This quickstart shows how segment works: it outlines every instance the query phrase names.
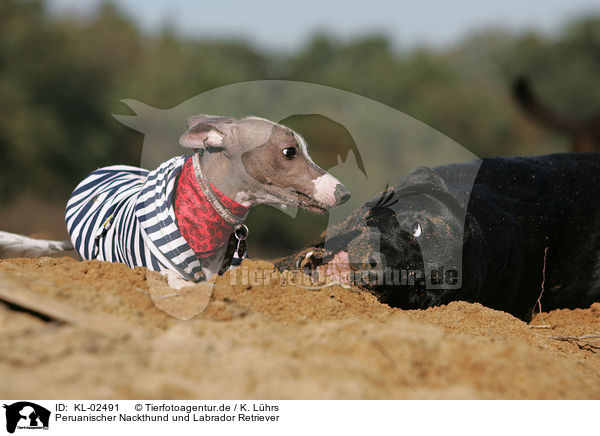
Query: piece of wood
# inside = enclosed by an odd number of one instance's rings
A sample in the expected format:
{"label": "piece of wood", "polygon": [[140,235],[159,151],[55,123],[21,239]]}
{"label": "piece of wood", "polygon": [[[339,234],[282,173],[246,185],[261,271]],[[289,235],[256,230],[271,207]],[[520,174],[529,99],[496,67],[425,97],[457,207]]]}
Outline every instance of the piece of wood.
{"label": "piece of wood", "polygon": [[29,311],[41,314],[49,318],[71,324],[94,333],[114,338],[120,338],[128,336],[134,328],[130,327],[117,318],[108,315],[92,314],[87,313],[50,297],[36,292],[26,288],[22,285],[13,280],[4,273],[0,273],[0,299]]}

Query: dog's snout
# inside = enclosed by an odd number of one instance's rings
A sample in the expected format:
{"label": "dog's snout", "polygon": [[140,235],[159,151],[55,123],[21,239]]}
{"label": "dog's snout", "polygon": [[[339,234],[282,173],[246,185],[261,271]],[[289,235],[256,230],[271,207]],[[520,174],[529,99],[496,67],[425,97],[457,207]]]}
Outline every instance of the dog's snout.
{"label": "dog's snout", "polygon": [[340,184],[338,184],[335,189],[334,195],[337,205],[342,204],[349,200],[351,196],[350,192],[348,190],[344,185]]}

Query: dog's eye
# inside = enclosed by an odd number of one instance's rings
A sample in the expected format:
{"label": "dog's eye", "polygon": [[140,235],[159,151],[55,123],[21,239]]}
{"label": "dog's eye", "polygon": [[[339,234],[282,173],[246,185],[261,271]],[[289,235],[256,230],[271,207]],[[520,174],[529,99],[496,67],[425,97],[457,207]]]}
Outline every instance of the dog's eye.
{"label": "dog's eye", "polygon": [[422,229],[420,223],[417,222],[412,225],[411,232],[414,237],[418,237],[421,235],[422,231]]}
{"label": "dog's eye", "polygon": [[290,160],[294,158],[296,154],[296,149],[293,147],[289,147],[282,150],[282,151],[286,159]]}

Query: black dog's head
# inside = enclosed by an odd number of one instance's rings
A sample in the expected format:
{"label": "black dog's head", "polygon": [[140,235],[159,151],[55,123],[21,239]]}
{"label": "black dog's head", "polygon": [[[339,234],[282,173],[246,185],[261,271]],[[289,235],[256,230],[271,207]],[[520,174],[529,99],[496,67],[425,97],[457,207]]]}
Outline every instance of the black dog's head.
{"label": "black dog's head", "polygon": [[392,189],[386,189],[380,196],[364,205],[360,233],[347,242],[348,259],[352,269],[360,272],[359,280],[365,281],[364,285],[377,295],[381,301],[395,307],[407,308],[422,308],[446,302],[452,291],[462,286],[462,249],[466,207],[448,187],[445,181],[431,168],[419,167]]}
{"label": "black dog's head", "polygon": [[[350,217],[331,228],[324,242],[279,262],[279,268],[303,267],[307,274],[326,263],[335,271],[334,280],[345,275],[337,273],[345,262],[352,283],[368,289],[377,296],[379,300],[392,306],[407,309],[423,308],[446,303],[455,299],[462,285],[463,275],[463,240],[465,236],[465,223],[470,221],[466,215],[467,203],[478,166],[444,166],[435,170],[427,167],[418,167],[393,188],[388,188],[354,212]],[[448,186],[446,179],[452,179],[452,188]]]}
{"label": "black dog's head", "polygon": [[[349,276],[351,283],[367,289],[379,298],[381,302],[404,309],[419,309],[459,300],[472,300],[478,291],[484,269],[471,263],[481,258],[481,245],[476,223],[467,213],[467,207],[480,164],[475,162],[449,165],[437,168],[421,167],[414,170],[393,188],[388,188],[358,209],[346,219],[330,228],[324,242],[277,262],[279,269],[303,267],[305,274],[323,270],[335,280]],[[463,263],[463,254],[470,258],[469,262]]]}

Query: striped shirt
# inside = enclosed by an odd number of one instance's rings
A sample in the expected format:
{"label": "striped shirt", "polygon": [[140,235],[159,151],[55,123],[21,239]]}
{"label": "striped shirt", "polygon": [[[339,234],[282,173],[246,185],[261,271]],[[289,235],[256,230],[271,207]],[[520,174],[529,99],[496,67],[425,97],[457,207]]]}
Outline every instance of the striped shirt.
{"label": "striped shirt", "polygon": [[177,227],[173,205],[176,182],[185,162],[186,156],[179,156],[166,161],[153,171],[122,165],[106,167],[94,171],[77,186],[68,201],[66,209],[66,219],[67,229],[74,246],[83,259],[93,259],[123,263],[131,267],[142,266],[155,271],[172,270],[187,280],[196,281],[203,279],[201,264]]}

